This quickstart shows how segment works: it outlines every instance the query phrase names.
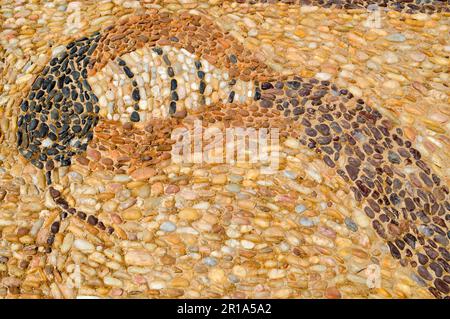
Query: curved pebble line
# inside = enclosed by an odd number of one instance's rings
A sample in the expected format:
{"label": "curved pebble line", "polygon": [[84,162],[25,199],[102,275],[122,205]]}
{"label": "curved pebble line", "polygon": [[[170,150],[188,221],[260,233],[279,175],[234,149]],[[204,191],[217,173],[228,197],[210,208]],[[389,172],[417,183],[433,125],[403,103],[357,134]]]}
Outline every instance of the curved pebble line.
{"label": "curved pebble line", "polygon": [[[62,53],[53,59],[35,80],[27,96],[20,104],[21,114],[18,119],[17,145],[20,153],[35,166],[46,171],[47,184],[52,185],[51,173],[55,167],[71,165],[72,156],[84,153],[93,137],[94,127],[99,123],[97,99],[87,80],[88,74],[94,74],[110,60],[115,58],[131,81],[134,75],[119,56],[146,45],[154,47],[168,45],[183,48],[194,54],[226,69],[233,79],[254,80],[256,88],[252,103],[240,105],[233,102],[234,95],[230,93],[227,104],[214,106],[199,117],[210,123],[221,121],[228,126],[283,127],[289,135],[296,137],[305,146],[316,151],[327,165],[333,168],[348,183],[356,198],[361,203],[377,234],[386,240],[392,255],[404,266],[408,264],[417,269],[417,281],[422,282],[436,298],[448,297],[450,280],[450,255],[447,249],[449,234],[447,222],[450,218],[448,196],[449,190],[421,159],[421,155],[403,135],[402,128],[396,128],[377,111],[366,105],[362,99],[356,99],[345,89],[339,89],[329,82],[295,77],[288,79],[270,80],[276,77],[248,51],[227,35],[219,32],[212,22],[202,17],[185,14],[174,16],[163,14],[151,14],[124,19],[103,34],[97,33],[70,43]],[[70,207],[59,191],[49,186],[50,195],[62,209],[60,220],[73,215],[111,234],[114,230],[96,218]],[[60,221],[56,221],[51,226],[46,251],[50,252],[55,234],[59,232]],[[406,175],[404,167],[414,167],[416,171]],[[137,123],[140,117],[133,112],[130,120]],[[216,44],[215,52],[203,44]],[[133,94],[133,100],[139,102],[139,95]],[[177,115],[176,105],[170,112]]]}

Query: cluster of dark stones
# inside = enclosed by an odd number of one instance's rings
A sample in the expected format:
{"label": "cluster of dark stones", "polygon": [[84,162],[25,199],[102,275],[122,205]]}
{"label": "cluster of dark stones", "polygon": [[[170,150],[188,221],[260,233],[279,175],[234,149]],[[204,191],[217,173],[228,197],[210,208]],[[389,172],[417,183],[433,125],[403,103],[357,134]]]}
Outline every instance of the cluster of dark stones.
{"label": "cluster of dark stones", "polygon": [[117,58],[118,66],[122,67],[123,71],[127,77],[128,79],[132,80],[132,84],[133,88],[132,93],[132,98],[134,102],[134,107],[133,105],[134,110],[131,114],[130,117],[130,121],[133,122],[139,122],[140,120],[140,116],[138,112],[139,108],[138,103],[140,100],[140,95],[138,86],[136,80],[134,80],[134,74],[126,64],[126,62],[120,58]]}
{"label": "cluster of dark stones", "polygon": [[375,5],[382,9],[388,9],[411,14],[420,12],[429,14],[437,12],[450,12],[450,8],[448,0],[232,0],[241,3],[247,3],[251,4],[262,3],[267,3],[272,4],[279,3],[317,6],[326,8],[349,9],[366,9],[373,10]]}
{"label": "cluster of dark stones", "polygon": [[[228,96],[227,102],[229,103],[233,103],[235,95],[235,91],[233,90],[231,90]],[[236,64],[237,62],[237,58],[234,54],[230,54],[232,55],[229,55],[229,60],[231,64]],[[236,79],[230,79],[232,80],[228,83],[231,88],[236,84]]]}
{"label": "cluster of dark stones", "polygon": [[70,207],[68,203],[62,196],[61,192],[50,186],[49,192],[53,200],[58,204],[62,211],[59,215],[59,220],[54,221],[50,227],[50,233],[48,237],[47,242],[46,252],[51,252],[53,243],[55,238],[55,235],[59,232],[60,228],[61,221],[65,220],[69,216],[75,216],[81,220],[85,221],[89,224],[103,231],[105,231],[109,234],[113,234],[114,230],[111,226],[106,226],[103,222],[99,221],[97,217],[93,215],[89,215],[81,211],[78,211],[74,208]]}
{"label": "cluster of dark stones", "polygon": [[51,59],[49,63],[35,80],[28,95],[21,101],[20,106],[21,113],[18,118],[17,145],[20,153],[39,169],[46,169],[47,184],[51,184],[51,172],[55,166],[69,166],[73,155],[83,153],[87,148],[89,142],[93,137],[93,129],[98,122],[98,99],[92,90],[87,80],[88,75],[87,70],[90,56],[95,49],[100,38],[99,32],[89,37],[84,37],[67,45],[64,51],[57,56]]}
{"label": "cluster of dark stones", "polygon": [[[167,73],[170,79],[170,91],[171,91],[170,95],[169,114],[172,115],[176,113],[177,111],[177,102],[179,98],[177,90],[178,85],[177,80],[173,77],[175,77],[174,68],[173,70],[172,64],[167,54],[166,55],[160,47],[156,47],[152,50],[160,56],[162,56],[162,58],[164,62],[167,67]],[[171,41],[178,42],[178,38],[172,36]]]}
{"label": "cluster of dark stones", "polygon": [[[170,95],[169,114],[172,115],[176,114],[177,110],[177,101],[179,100],[179,96],[177,91],[178,85],[176,78],[175,80],[175,75],[174,70],[172,66],[172,64],[167,54],[165,54],[161,47],[154,47],[153,50],[157,55],[161,56],[164,62],[167,67],[167,75],[169,76],[170,80],[170,91],[171,91]],[[178,42],[178,38],[174,37],[170,37],[171,41],[176,42]]]}
{"label": "cluster of dark stones", "polygon": [[[88,76],[89,58],[95,49],[100,38],[100,34],[98,32],[89,37],[84,37],[67,45],[64,51],[52,59],[34,81],[28,94],[20,103],[20,114],[18,118],[17,144],[19,152],[37,168],[46,170],[46,178],[48,186],[52,184],[52,171],[57,167],[71,166],[72,156],[86,152],[89,143],[93,138],[93,130],[99,120],[99,114],[98,98],[93,92],[87,80]],[[60,222],[71,215],[75,215],[79,218],[100,229],[113,233],[113,228],[107,227],[94,216],[89,216],[70,207],[65,199],[61,197],[61,193],[50,186],[50,194],[62,210],[58,220],[51,225],[46,250],[50,251],[56,234],[60,228]]]}
{"label": "cluster of dark stones", "polygon": [[202,65],[201,61],[198,61],[198,60],[194,62],[197,72],[197,76],[200,82],[199,83],[199,92],[201,95],[200,103],[203,105],[205,104],[205,99],[204,94],[206,87],[205,77],[205,73],[206,72],[202,71]]}
{"label": "cluster of dark stones", "polygon": [[[372,221],[372,226],[379,236],[386,240],[392,256],[400,261],[402,265],[410,264],[419,273],[418,281],[425,285],[431,282],[435,286],[428,289],[437,297],[450,294],[450,254],[447,249],[450,237],[448,226],[450,206],[448,199],[449,190],[421,158],[420,152],[405,138],[401,128],[396,128],[376,110],[370,107],[361,99],[356,99],[347,89],[339,89],[328,81],[320,81],[314,78],[306,81],[298,76],[288,81],[272,81],[261,83],[255,91],[254,100],[263,108],[276,108],[287,118],[293,119],[301,124],[300,142],[307,147],[315,150],[329,167],[335,168],[338,174],[348,183],[357,201],[362,203],[366,214]],[[417,166],[419,174],[412,173],[407,176],[404,172],[404,167]],[[342,158],[343,156],[346,163],[342,166]]]}

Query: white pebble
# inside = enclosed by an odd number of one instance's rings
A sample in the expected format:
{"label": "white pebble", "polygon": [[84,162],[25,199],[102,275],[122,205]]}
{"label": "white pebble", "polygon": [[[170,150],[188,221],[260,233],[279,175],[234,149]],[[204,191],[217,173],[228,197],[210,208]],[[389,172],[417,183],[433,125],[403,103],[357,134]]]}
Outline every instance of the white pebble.
{"label": "white pebble", "polygon": [[162,223],[160,227],[160,231],[161,230],[165,232],[171,232],[175,231],[177,227],[176,226],[173,222],[167,221],[163,223]]}
{"label": "white pebble", "polygon": [[331,79],[331,74],[323,72],[320,72],[315,75],[315,76],[318,80],[323,81],[327,81]]}
{"label": "white pebble", "polygon": [[95,249],[94,245],[87,241],[82,239],[76,239],[73,244],[75,248],[84,252],[91,252],[95,250]]}

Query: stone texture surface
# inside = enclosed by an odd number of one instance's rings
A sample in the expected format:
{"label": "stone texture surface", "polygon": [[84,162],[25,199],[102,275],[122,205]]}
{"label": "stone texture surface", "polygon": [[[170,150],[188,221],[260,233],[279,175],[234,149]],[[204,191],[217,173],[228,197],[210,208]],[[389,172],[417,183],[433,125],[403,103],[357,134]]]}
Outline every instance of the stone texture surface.
{"label": "stone texture surface", "polygon": [[[182,298],[234,297],[239,298],[426,298],[448,296],[448,185],[449,47],[446,41],[449,25],[448,7],[441,0],[416,11],[408,7],[382,12],[379,26],[374,15],[361,8],[319,8],[316,2],[244,4],[239,1],[114,1],[76,5],[62,1],[44,5],[1,2],[0,100],[0,297],[69,298],[86,295],[103,297]],[[194,118],[221,129],[240,126],[279,128],[282,133],[280,171],[264,173],[263,164],[179,164],[171,162],[172,130],[183,126],[192,131]],[[64,123],[63,115],[72,110],[68,131],[80,141],[67,140],[61,125],[55,128],[60,149],[54,143],[50,124]],[[380,273],[380,280],[372,285],[373,271]],[[47,151],[54,147],[62,156]],[[43,97],[54,104],[41,103]]]}

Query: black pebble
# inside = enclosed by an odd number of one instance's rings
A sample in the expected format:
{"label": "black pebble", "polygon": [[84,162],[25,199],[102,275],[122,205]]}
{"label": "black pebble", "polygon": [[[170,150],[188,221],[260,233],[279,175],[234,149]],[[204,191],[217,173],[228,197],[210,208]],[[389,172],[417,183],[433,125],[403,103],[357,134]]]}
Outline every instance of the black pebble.
{"label": "black pebble", "polygon": [[176,102],[172,101],[170,104],[169,109],[169,114],[174,114],[176,111]]}
{"label": "black pebble", "polygon": [[162,49],[160,48],[154,48],[153,51],[159,55],[162,55],[163,53]]}
{"label": "black pebble", "polygon": [[204,94],[205,88],[206,90],[206,86],[205,82],[201,81],[199,86],[199,90],[200,94]]}
{"label": "black pebble", "polygon": [[228,102],[231,103],[233,102],[235,96],[235,92],[233,91],[231,91],[228,98]]}
{"label": "black pebble", "polygon": [[87,102],[85,105],[87,113],[88,112],[92,112],[93,110],[93,104],[91,102]]}
{"label": "black pebble", "polygon": [[21,104],[21,109],[24,113],[25,112],[28,110],[29,104],[27,100],[24,100]]}
{"label": "black pebble", "polygon": [[133,111],[130,117],[130,120],[133,122],[138,122],[140,121],[140,117],[138,112],[134,111],[134,113]]}
{"label": "black pebble", "polygon": [[261,89],[264,90],[272,89],[273,87],[272,83],[268,82],[264,82],[263,84],[262,82]]}
{"label": "black pebble", "polygon": [[140,100],[140,96],[139,89],[135,88],[132,93],[132,97],[135,101],[139,101]]}
{"label": "black pebble", "polygon": [[134,77],[134,73],[130,70],[128,66],[124,66],[123,69],[124,71],[127,76],[127,77],[132,78]]}
{"label": "black pebble", "polygon": [[84,109],[83,108],[82,104],[78,102],[77,102],[75,103],[74,104],[74,109],[77,114],[82,114]]}
{"label": "black pebble", "polygon": [[41,138],[45,138],[47,136],[49,129],[47,124],[43,123],[41,123],[39,131],[39,137]]}
{"label": "black pebble", "polygon": [[60,227],[60,223],[58,222],[54,222],[51,226],[51,232],[54,234],[58,233]]}
{"label": "black pebble", "polygon": [[172,91],[176,89],[177,87],[177,83],[176,79],[172,79],[171,82],[171,89]]}

